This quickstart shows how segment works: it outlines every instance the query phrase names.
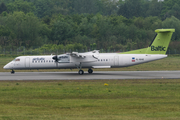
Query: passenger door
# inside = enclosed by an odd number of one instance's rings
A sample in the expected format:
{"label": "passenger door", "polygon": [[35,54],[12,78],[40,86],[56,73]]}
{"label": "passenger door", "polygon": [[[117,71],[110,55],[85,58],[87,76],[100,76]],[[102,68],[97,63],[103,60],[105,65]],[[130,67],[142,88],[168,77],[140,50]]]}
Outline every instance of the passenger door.
{"label": "passenger door", "polygon": [[25,60],[25,67],[28,68],[30,67],[30,58],[26,57]]}
{"label": "passenger door", "polygon": [[119,56],[115,56],[114,59],[114,66],[119,66]]}

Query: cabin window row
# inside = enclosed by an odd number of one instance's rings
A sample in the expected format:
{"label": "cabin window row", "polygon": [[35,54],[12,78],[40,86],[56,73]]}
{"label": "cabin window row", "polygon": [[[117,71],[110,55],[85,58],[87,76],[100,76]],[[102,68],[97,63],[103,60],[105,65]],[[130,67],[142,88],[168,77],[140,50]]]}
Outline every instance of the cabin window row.
{"label": "cabin window row", "polygon": [[113,61],[113,59],[98,59],[99,62],[103,61],[101,62],[109,61]]}
{"label": "cabin window row", "polygon": [[32,61],[32,63],[47,63],[50,62],[48,63],[52,62],[56,62],[53,60],[45,60],[47,61],[44,60],[42,61]]}

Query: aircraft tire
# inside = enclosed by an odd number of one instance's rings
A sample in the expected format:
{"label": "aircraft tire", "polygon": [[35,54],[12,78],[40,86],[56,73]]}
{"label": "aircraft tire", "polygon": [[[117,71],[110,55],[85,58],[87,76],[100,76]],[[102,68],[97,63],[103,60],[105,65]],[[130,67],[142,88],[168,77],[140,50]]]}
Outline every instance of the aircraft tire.
{"label": "aircraft tire", "polygon": [[89,74],[92,74],[93,72],[92,68],[91,70],[90,68],[88,71]]}
{"label": "aircraft tire", "polygon": [[79,75],[83,75],[84,73],[84,71],[83,70],[79,70],[78,74],[79,72]]}
{"label": "aircraft tire", "polygon": [[14,74],[16,72],[13,70],[12,69],[11,74]]}

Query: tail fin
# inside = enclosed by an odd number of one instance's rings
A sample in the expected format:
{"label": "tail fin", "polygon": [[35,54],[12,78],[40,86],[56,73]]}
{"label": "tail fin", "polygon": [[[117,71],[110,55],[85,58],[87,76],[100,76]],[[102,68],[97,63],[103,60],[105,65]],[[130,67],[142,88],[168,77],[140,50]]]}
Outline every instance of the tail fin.
{"label": "tail fin", "polygon": [[155,38],[152,42],[147,49],[146,54],[166,54],[168,48],[173,32],[175,32],[175,29],[158,29],[154,31],[157,33],[157,34]]}
{"label": "tail fin", "polygon": [[125,54],[166,54],[168,48],[173,32],[175,32],[175,29],[158,29],[154,31],[157,33],[157,34],[152,42],[149,46],[150,47],[142,49],[126,52],[122,53]]}

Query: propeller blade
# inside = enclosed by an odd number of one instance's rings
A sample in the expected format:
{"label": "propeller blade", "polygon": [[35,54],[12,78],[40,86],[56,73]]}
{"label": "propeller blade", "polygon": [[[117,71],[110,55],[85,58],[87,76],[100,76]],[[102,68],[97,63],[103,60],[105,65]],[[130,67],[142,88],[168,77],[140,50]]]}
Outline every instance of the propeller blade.
{"label": "propeller blade", "polygon": [[56,67],[58,67],[58,59],[57,55],[55,56],[53,56],[52,59],[55,60],[56,64]]}
{"label": "propeller blade", "polygon": [[55,56],[53,56],[52,59],[56,61],[54,62],[58,62],[58,58],[57,55]]}

